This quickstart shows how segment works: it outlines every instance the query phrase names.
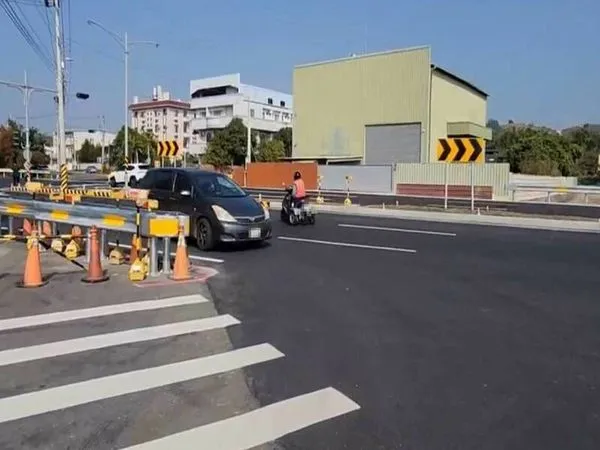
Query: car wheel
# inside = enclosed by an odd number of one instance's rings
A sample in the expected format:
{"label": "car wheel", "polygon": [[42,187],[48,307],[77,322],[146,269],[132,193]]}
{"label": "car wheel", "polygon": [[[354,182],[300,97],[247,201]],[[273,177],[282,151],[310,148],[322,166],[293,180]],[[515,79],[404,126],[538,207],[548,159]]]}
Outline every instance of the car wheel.
{"label": "car wheel", "polygon": [[129,186],[131,187],[135,187],[137,183],[137,181],[135,177],[136,176],[131,176],[129,180]]}
{"label": "car wheel", "polygon": [[197,248],[201,250],[206,251],[213,249],[215,245],[213,228],[209,221],[205,218],[200,218],[196,223],[196,244]]}
{"label": "car wheel", "polygon": [[113,177],[111,177],[109,181],[109,183],[110,187],[115,188],[117,186],[116,179]]}
{"label": "car wheel", "polygon": [[310,215],[308,218],[308,223],[312,225],[314,225],[316,220],[315,221],[315,217],[314,215]]}

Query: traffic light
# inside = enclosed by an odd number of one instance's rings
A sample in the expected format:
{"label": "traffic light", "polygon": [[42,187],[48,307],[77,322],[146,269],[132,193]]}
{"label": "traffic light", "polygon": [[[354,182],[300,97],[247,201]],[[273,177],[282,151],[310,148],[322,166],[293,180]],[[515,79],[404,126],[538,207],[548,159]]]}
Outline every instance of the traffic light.
{"label": "traffic light", "polygon": [[16,150],[17,149],[21,148],[21,134],[19,130],[17,129],[13,129],[13,146]]}

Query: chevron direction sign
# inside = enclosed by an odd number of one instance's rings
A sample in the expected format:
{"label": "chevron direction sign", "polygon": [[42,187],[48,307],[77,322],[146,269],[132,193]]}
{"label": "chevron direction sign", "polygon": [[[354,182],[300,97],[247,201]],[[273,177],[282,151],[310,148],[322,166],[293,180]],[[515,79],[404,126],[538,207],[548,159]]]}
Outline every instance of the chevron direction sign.
{"label": "chevron direction sign", "polygon": [[176,140],[172,140],[168,141],[161,141],[157,143],[158,157],[172,157],[176,156],[179,150],[179,146]]}
{"label": "chevron direction sign", "polygon": [[478,138],[444,138],[438,140],[437,147],[437,155],[438,161],[451,163],[454,162],[474,162],[481,163],[485,162],[485,158],[484,147],[485,143],[484,139]]}

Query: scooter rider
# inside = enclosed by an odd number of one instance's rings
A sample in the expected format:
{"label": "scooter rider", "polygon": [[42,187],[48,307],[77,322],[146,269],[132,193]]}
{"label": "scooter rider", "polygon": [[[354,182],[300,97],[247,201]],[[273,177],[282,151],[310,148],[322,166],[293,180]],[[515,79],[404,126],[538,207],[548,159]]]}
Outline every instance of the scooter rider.
{"label": "scooter rider", "polygon": [[300,172],[296,171],[294,174],[294,179],[292,187],[292,204],[296,206],[300,205],[306,197],[306,192],[305,185]]}

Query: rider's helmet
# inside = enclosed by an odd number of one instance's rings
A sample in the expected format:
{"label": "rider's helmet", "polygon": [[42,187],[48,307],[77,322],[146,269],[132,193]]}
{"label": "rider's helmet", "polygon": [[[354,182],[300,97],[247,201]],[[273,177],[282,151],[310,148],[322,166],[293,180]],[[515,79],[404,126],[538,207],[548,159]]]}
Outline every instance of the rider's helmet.
{"label": "rider's helmet", "polygon": [[296,171],[294,174],[294,180],[297,180],[301,178],[301,175],[299,171]]}

